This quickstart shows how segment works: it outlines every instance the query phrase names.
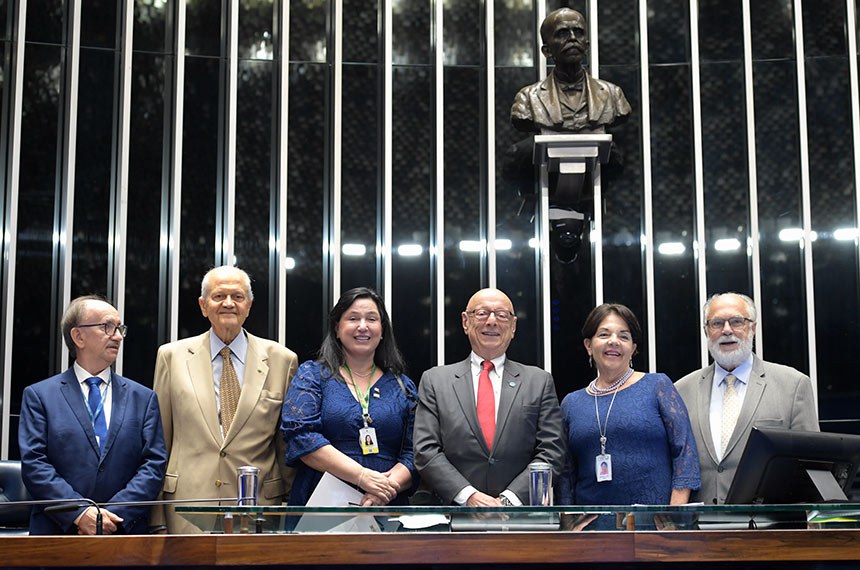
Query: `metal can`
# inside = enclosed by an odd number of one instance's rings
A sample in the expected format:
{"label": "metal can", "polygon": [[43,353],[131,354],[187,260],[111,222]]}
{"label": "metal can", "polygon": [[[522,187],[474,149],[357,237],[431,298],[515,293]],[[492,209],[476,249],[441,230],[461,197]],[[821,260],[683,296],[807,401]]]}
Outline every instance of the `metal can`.
{"label": "metal can", "polygon": [[258,486],[260,469],[253,466],[242,466],[237,469],[237,480],[238,500],[237,504],[240,506],[256,506],[258,503]]}
{"label": "metal can", "polygon": [[550,464],[543,462],[532,462],[529,466],[529,504],[532,506],[553,506],[553,501],[552,468]]}

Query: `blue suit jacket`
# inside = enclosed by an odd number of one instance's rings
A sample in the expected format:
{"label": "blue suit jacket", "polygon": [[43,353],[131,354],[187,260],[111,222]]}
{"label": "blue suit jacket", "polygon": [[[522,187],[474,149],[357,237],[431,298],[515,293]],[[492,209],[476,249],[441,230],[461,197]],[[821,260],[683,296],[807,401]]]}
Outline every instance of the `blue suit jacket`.
{"label": "blue suit jacket", "polygon": [[[111,381],[112,401],[110,424],[103,454],[100,455],[88,410],[74,371],[71,367],[63,373],[30,386],[24,390],[19,432],[23,479],[34,500],[90,498],[98,503],[155,500],[162,487],[167,459],[157,398],[153,391],[133,381],[113,373]],[[45,514],[42,508],[36,507],[31,513],[30,534],[73,534],[77,532],[74,521],[83,509]],[[148,533],[150,507],[118,506],[107,508],[125,520],[117,532],[129,534]]]}

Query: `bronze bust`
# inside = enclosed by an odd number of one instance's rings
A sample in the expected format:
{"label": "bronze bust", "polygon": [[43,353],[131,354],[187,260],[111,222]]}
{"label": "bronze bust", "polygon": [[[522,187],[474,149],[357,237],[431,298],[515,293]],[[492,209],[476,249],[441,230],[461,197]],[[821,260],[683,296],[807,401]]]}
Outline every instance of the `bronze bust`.
{"label": "bronze bust", "polygon": [[621,89],[612,83],[591,77],[582,65],[589,43],[586,37],[585,17],[577,11],[567,8],[561,8],[550,13],[544,20],[540,29],[542,43],[541,51],[545,57],[554,59],[555,67],[543,80],[523,88],[517,93],[511,112],[511,122],[517,130],[532,133],[605,133],[605,127],[622,121],[630,114],[631,108]]}

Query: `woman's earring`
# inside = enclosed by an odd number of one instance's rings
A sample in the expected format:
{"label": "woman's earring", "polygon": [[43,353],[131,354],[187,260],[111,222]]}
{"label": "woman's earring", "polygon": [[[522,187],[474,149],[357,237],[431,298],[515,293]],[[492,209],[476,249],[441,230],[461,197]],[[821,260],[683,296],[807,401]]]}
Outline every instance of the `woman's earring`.
{"label": "woman's earring", "polygon": [[593,368],[593,365],[592,356],[593,355],[589,354],[589,367],[592,368]]}

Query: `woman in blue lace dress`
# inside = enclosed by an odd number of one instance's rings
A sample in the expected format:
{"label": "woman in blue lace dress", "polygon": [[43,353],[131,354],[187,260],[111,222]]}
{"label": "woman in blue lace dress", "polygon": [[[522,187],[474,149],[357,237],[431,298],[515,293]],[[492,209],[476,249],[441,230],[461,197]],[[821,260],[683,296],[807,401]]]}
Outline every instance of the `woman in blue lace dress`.
{"label": "woman in blue lace dress", "polygon": [[375,291],[362,287],[345,292],[329,313],[329,327],[319,352],[318,360],[304,362],[298,369],[287,392],[282,413],[282,432],[286,445],[286,463],[298,469],[289,500],[291,506],[305,505],[325,471],[364,491],[361,505],[406,504],[414,473],[412,434],[417,393],[414,383],[404,374],[404,361],[396,345],[389,317],[383,301]]}
{"label": "woman in blue lace dress", "polygon": [[560,502],[579,505],[682,504],[688,502],[691,490],[700,487],[700,474],[696,444],[685,405],[670,379],[664,374],[633,371],[632,363],[641,335],[641,328],[634,314],[625,305],[604,303],[591,311],[582,330],[585,347],[598,375],[586,388],[567,395],[561,405],[572,464],[559,485]]}

